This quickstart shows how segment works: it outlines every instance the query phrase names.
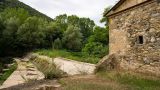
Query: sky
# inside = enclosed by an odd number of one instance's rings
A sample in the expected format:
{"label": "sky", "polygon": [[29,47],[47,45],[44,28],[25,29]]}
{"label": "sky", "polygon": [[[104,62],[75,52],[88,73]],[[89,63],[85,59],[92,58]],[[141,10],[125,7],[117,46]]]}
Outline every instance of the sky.
{"label": "sky", "polygon": [[96,24],[100,26],[104,26],[104,24],[102,24],[99,22],[102,17],[104,9],[105,8],[109,6],[113,6],[118,0],[18,0],[28,5],[42,13],[43,13],[52,18],[54,18],[59,15],[67,13],[65,14],[70,15],[76,15],[80,17],[86,17],[91,19],[95,21]]}

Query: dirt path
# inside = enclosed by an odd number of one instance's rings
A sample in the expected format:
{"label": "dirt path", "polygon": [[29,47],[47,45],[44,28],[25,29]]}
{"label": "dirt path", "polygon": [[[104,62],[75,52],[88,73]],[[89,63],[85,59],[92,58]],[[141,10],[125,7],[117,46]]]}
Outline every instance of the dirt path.
{"label": "dirt path", "polygon": [[33,80],[39,80],[44,78],[44,75],[36,69],[34,65],[32,63],[28,62],[26,61],[28,60],[24,61],[23,61],[19,59],[15,59],[17,62],[18,66],[17,70],[14,71],[8,79],[4,82],[0,88],[0,89],[9,87],[25,83],[26,82]]}

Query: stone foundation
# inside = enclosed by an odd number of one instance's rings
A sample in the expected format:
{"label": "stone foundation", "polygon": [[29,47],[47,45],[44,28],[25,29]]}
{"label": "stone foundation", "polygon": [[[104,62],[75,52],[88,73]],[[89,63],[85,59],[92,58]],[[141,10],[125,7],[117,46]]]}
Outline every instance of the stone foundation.
{"label": "stone foundation", "polygon": [[130,57],[132,56],[126,56],[117,54],[114,54],[107,56],[103,58],[99,64],[97,65],[97,69],[95,70],[99,71],[103,70],[107,71],[114,70],[131,71],[138,73],[146,74],[150,75],[154,75],[155,76],[160,77],[160,63],[159,61],[155,61],[150,63],[145,63],[140,61],[134,60],[130,60]]}

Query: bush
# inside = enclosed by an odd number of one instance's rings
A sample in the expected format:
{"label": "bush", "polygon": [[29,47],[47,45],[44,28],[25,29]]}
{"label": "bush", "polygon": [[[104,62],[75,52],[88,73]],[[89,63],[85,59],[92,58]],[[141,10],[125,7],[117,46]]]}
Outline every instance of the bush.
{"label": "bush", "polygon": [[10,67],[8,68],[9,70],[2,74],[4,75],[0,76],[0,85],[4,83],[3,82],[7,80],[7,79],[17,68],[17,63],[15,63]]}
{"label": "bush", "polygon": [[46,79],[50,79],[59,78],[63,77],[64,73],[64,72],[60,70],[58,66],[55,65],[55,64],[48,61],[44,59],[38,58],[37,57],[32,60],[32,61],[35,65],[39,71],[41,71],[44,75]]}
{"label": "bush", "polygon": [[55,40],[52,46],[54,50],[55,49],[62,49],[62,43],[60,39],[59,38]]}
{"label": "bush", "polygon": [[86,44],[82,51],[89,54],[89,55],[93,55],[97,57],[101,57],[100,58],[106,55],[107,53],[108,55],[108,48],[107,47],[102,45],[101,43],[95,42],[91,42],[87,44]]}

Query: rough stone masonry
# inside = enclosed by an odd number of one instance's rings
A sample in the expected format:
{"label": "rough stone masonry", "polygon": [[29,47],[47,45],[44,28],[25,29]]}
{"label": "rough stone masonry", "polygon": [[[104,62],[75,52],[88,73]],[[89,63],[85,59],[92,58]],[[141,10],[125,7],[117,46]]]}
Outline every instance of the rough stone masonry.
{"label": "rough stone masonry", "polygon": [[123,70],[132,70],[137,72],[151,74],[155,75],[160,76],[160,5],[159,0],[121,0],[106,14],[108,18],[109,16],[110,39],[110,52],[109,56],[103,58],[102,61],[98,64],[98,68],[103,67],[111,69],[115,69],[115,68]]}

